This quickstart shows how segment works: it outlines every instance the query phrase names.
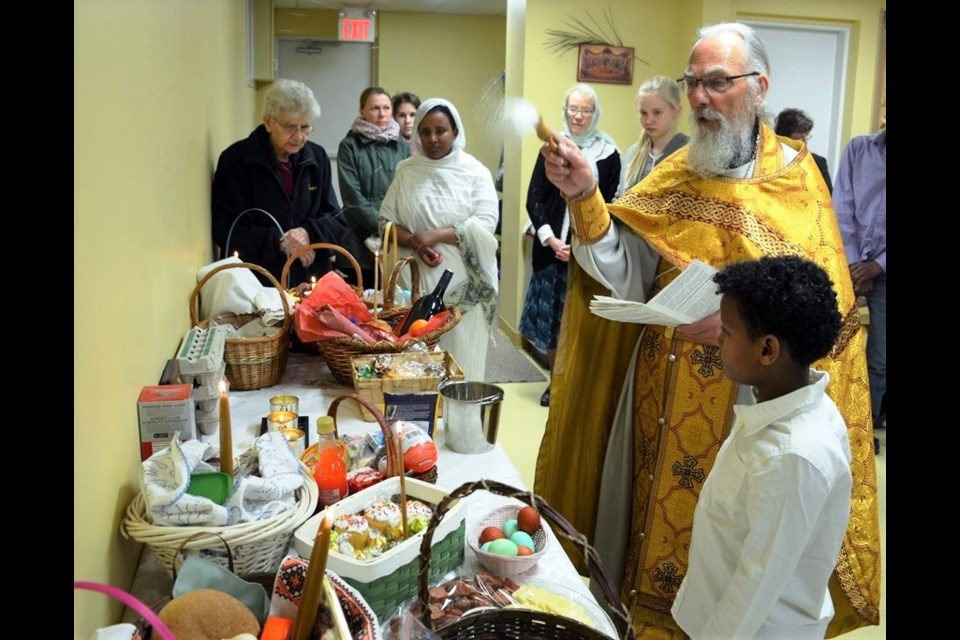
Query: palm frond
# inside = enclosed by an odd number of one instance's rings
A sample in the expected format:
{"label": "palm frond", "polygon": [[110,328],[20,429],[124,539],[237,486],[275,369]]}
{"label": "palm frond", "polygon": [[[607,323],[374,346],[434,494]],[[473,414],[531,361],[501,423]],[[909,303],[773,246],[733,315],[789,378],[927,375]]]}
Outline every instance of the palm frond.
{"label": "palm frond", "polygon": [[[591,25],[579,18],[569,15],[560,22],[570,30],[554,29],[544,30],[547,37],[544,44],[548,50],[560,55],[572,49],[576,49],[585,44],[600,44],[621,47],[625,47],[617,30],[612,11],[608,6],[604,12],[604,17],[612,36],[607,33],[605,28],[589,11],[585,11],[586,19]],[[635,55],[634,59],[649,66],[648,62]]]}

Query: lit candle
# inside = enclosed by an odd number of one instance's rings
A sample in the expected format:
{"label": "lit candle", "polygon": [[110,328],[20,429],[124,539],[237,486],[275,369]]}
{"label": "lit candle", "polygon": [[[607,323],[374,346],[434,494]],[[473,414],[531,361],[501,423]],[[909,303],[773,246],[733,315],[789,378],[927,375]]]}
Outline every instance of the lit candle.
{"label": "lit candle", "polygon": [[239,258],[239,252],[235,250],[233,255],[235,258]]}
{"label": "lit candle", "polygon": [[306,293],[305,292],[305,297],[309,297],[315,289],[317,281],[316,280],[316,276],[311,276],[310,283],[310,287]]}
{"label": "lit candle", "polygon": [[227,393],[226,381],[221,380],[220,384],[219,419],[220,461],[220,470],[232,476],[234,472],[231,418],[230,414],[229,399]]}
{"label": "lit candle", "polygon": [[332,508],[328,507],[315,539],[297,614],[293,640],[307,640],[314,625],[319,608],[323,601],[323,585],[327,560],[329,550],[330,534],[334,517]]}
{"label": "lit candle", "polygon": [[399,423],[396,428],[397,434],[397,446],[399,470],[400,497],[401,519],[402,524],[403,540],[408,537],[407,499],[405,480],[405,467],[403,459],[403,437],[402,428]]}

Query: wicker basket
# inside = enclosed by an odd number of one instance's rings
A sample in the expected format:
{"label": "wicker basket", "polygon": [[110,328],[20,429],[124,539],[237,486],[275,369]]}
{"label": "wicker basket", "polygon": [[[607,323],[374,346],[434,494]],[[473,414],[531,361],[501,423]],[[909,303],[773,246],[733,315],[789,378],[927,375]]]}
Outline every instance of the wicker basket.
{"label": "wicker basket", "polygon": [[[332,402],[328,410],[328,415],[334,418],[336,438],[340,436],[336,426],[338,409],[343,400],[354,400],[366,411],[371,414],[378,423],[384,436],[384,441],[387,446],[387,467],[385,477],[398,476],[402,467],[401,461],[397,457],[396,435],[382,412],[366,399],[356,394],[346,394],[338,397]],[[436,483],[438,476],[437,466],[435,465],[421,474],[412,474],[409,476],[428,483]]]}
{"label": "wicker basket", "polygon": [[[417,342],[424,342],[430,350],[436,347],[441,337],[459,323],[461,315],[457,306],[448,307],[449,314],[447,320],[443,325],[416,338],[411,338],[398,343],[393,343],[383,340],[370,345],[356,338],[342,337],[320,340],[316,344],[338,382],[347,386],[353,386],[353,375],[352,358],[359,356],[402,352]],[[412,301],[419,299],[419,268],[415,258],[407,257],[398,262],[392,271],[387,290],[391,293],[385,297],[384,308],[378,318],[395,327],[401,322],[410,309],[406,307],[394,307],[391,299],[403,266],[409,265],[412,276]]]}
{"label": "wicker basket", "polygon": [[516,519],[521,506],[517,505],[504,505],[492,511],[481,519],[470,532],[467,539],[468,543],[475,553],[483,566],[499,576],[511,576],[526,572],[533,568],[542,557],[549,545],[549,538],[542,526],[533,536],[535,547],[533,555],[524,556],[507,556],[490,553],[481,550],[479,540],[481,534],[484,529],[491,526],[500,529],[507,520]]}
{"label": "wicker basket", "polygon": [[225,340],[224,355],[227,376],[233,390],[254,390],[277,384],[286,367],[291,324],[291,315],[286,295],[277,280],[265,269],[257,265],[243,262],[226,264],[210,271],[195,287],[190,296],[190,314],[192,325],[204,328],[213,323],[239,327],[257,318],[259,314],[222,314],[210,319],[199,321],[199,296],[203,286],[217,273],[232,268],[245,268],[254,270],[265,276],[279,290],[285,318],[279,331],[269,336],[249,338],[229,338]]}
{"label": "wicker basket", "polygon": [[[417,595],[420,561],[420,541],[416,538],[423,534],[417,533],[411,538],[386,551],[378,557],[370,560],[360,560],[337,553],[329,553],[327,567],[359,592],[379,618],[386,620],[396,612],[399,606]],[[438,581],[448,572],[463,564],[465,555],[466,518],[468,507],[465,501],[452,506],[444,523],[437,531],[431,553],[430,574],[432,581]],[[396,495],[399,491],[399,478],[391,477],[382,482],[350,495],[331,507],[338,514],[361,512],[372,501],[382,496]],[[295,532],[294,547],[301,556],[307,557],[311,554],[319,526],[328,512],[324,511],[310,519]],[[448,492],[433,485],[412,479],[407,481],[406,486],[408,499],[416,499],[428,503],[436,504],[445,499]]]}
{"label": "wicker basket", "polygon": [[[352,357],[352,383],[357,394],[379,407],[385,407],[384,393],[399,394],[415,394],[425,392],[438,393],[439,384],[447,379],[454,380],[464,380],[464,371],[450,353],[445,351],[425,353],[405,353],[392,356],[394,363],[401,362],[442,363],[444,372],[443,376],[427,375],[414,378],[373,377],[361,379],[357,374],[358,368],[370,365],[377,356],[370,355]],[[369,422],[375,421],[376,417],[363,406],[361,406],[363,419]],[[438,403],[436,417],[442,417],[442,403]]]}
{"label": "wicker basket", "polygon": [[[183,541],[199,533],[217,534],[231,546],[235,574],[254,574],[264,572],[275,572],[287,551],[294,531],[315,512],[318,500],[318,490],[312,474],[306,466],[300,463],[300,472],[307,480],[297,494],[298,501],[295,507],[268,519],[225,526],[165,526],[153,524],[147,519],[145,498],[141,492],[129,505],[121,525],[121,532],[123,536],[148,545],[171,575]],[[204,539],[197,539],[182,546],[187,549],[204,549],[219,548],[218,544],[208,536]],[[229,565],[226,556],[219,553],[206,558],[225,567]]]}
{"label": "wicker basket", "polygon": [[[440,502],[426,531],[421,546],[419,581],[419,606],[423,623],[431,629],[431,612],[429,606],[429,593],[431,549],[433,534],[452,504],[478,490],[483,490],[518,499],[536,508],[555,527],[554,531],[568,540],[583,552],[589,566],[592,579],[599,585],[606,599],[604,605],[620,637],[626,640],[634,640],[629,615],[601,564],[597,552],[576,529],[544,500],[528,491],[521,491],[503,483],[487,480],[481,480],[461,485]],[[525,638],[609,640],[603,633],[570,618],[527,609],[511,608],[486,610],[433,630],[436,635],[444,640],[474,640],[482,638]]]}

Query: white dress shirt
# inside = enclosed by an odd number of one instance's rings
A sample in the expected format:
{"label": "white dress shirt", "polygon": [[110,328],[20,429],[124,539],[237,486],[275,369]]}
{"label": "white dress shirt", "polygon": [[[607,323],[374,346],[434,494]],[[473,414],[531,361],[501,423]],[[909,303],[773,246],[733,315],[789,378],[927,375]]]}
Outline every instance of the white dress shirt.
{"label": "white dress shirt", "polygon": [[689,557],[689,568],[671,610],[679,626],[694,639],[775,638],[779,640],[823,638],[834,611],[827,584],[838,557],[849,518],[852,483],[849,442],[844,420],[825,391],[829,378],[828,373],[810,370],[811,384],[773,400],[750,405],[735,405],[735,426],[719,450],[714,468],[706,480],[695,511]]}

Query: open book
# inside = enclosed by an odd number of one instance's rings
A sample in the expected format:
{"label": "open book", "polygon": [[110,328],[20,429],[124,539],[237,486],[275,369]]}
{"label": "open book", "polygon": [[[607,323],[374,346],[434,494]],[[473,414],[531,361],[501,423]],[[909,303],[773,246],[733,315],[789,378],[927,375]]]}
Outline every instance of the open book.
{"label": "open book", "polygon": [[594,314],[614,321],[671,326],[689,324],[718,311],[720,304],[720,297],[716,292],[717,285],[712,279],[717,270],[713,267],[695,259],[668,285],[646,303],[627,301],[605,296],[594,296],[589,308]]}

